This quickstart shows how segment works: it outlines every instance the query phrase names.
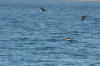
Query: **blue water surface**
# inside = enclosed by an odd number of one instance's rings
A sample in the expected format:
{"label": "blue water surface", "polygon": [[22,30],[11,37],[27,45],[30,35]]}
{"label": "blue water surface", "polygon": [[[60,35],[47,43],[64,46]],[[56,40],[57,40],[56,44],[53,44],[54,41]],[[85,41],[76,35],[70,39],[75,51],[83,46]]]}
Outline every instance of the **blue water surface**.
{"label": "blue water surface", "polygon": [[[58,1],[42,1],[36,0],[38,1],[33,0],[35,1],[17,2],[1,2],[0,5],[0,66],[100,66],[100,2],[78,2]],[[40,6],[44,7],[47,11],[45,12],[40,12]],[[81,21],[80,16],[87,16],[85,20],[83,21]],[[65,40],[67,38],[73,38],[72,42]]]}

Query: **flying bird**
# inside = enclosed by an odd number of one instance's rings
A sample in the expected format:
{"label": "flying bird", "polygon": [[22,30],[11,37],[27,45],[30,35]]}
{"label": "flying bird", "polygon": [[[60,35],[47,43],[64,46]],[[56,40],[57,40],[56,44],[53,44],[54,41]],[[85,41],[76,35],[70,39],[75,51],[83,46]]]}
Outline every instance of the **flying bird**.
{"label": "flying bird", "polygon": [[42,12],[47,11],[42,7],[40,5],[40,11]]}
{"label": "flying bird", "polygon": [[83,22],[86,17],[87,16],[80,16],[80,20],[81,18]]}

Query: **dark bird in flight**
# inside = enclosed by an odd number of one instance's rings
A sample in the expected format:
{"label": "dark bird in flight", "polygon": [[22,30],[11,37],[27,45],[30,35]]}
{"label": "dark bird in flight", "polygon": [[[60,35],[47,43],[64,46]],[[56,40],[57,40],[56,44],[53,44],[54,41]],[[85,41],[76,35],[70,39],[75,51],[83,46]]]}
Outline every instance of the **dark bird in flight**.
{"label": "dark bird in flight", "polygon": [[40,11],[42,12],[47,11],[42,7],[40,5]]}
{"label": "dark bird in flight", "polygon": [[80,16],[80,20],[81,18],[83,22],[86,17],[87,16]]}

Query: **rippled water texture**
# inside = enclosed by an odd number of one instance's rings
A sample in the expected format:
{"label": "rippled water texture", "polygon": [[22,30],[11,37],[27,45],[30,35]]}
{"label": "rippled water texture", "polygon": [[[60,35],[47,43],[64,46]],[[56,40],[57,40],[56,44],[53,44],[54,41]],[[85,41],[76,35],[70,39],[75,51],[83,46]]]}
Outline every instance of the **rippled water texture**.
{"label": "rippled water texture", "polygon": [[[47,1],[45,2],[34,2],[33,4],[31,3],[12,3],[0,4],[0,66],[100,66],[100,3],[96,2],[65,2]],[[88,17],[83,21],[81,21],[79,17],[81,16],[84,15]],[[40,13],[40,6],[44,7],[47,11],[42,13],[41,11]],[[73,38],[72,42],[65,40],[67,38]]]}

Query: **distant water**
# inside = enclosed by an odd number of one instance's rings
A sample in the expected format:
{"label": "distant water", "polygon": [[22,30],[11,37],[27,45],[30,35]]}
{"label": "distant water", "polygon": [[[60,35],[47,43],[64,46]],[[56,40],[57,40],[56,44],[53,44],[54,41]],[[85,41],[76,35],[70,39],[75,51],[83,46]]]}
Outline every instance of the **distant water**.
{"label": "distant water", "polygon": [[[64,2],[58,1],[60,2],[53,1],[55,2],[51,1],[42,2],[36,1],[37,2],[29,3],[10,3],[0,4],[0,66],[100,66],[100,2]],[[39,6],[43,6],[47,11],[43,13],[40,12],[40,10]],[[88,17],[83,21],[81,21],[79,17],[81,16],[84,15]],[[72,42],[70,42],[64,39],[69,37],[74,39],[73,40]]]}

